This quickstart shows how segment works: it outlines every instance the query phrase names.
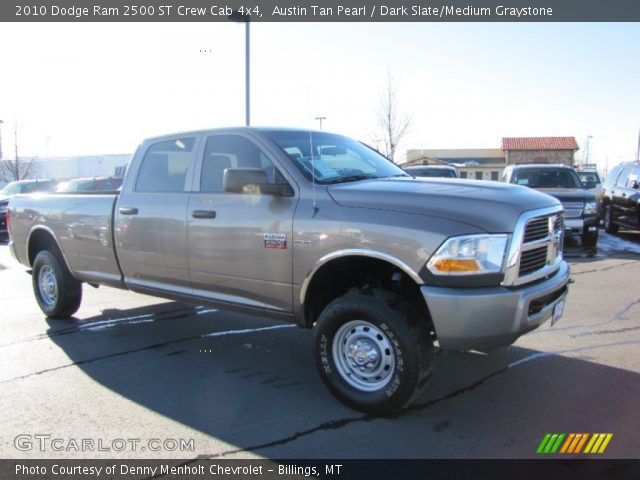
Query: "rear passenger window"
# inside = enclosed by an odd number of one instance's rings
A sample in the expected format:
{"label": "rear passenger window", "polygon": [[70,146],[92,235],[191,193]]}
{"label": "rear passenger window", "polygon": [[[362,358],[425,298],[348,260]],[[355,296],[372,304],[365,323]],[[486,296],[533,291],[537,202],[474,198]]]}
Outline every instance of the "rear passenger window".
{"label": "rear passenger window", "polygon": [[181,138],[174,140],[159,142],[150,146],[143,159],[136,183],[136,191],[143,192],[159,192],[168,193],[185,191],[185,185],[186,175],[189,165],[193,158],[194,138]]}

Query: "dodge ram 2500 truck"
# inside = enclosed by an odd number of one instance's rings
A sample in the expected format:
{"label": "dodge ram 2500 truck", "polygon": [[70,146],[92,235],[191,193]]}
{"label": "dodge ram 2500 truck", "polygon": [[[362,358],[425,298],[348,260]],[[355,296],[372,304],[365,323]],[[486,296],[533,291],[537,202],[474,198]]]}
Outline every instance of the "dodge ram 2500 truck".
{"label": "dodge ram 2500 truck", "polygon": [[13,197],[8,212],[11,248],[16,259],[31,270],[36,300],[44,313],[54,319],[70,317],[79,309],[83,283],[121,288],[172,299],[271,316],[315,331],[315,362],[325,384],[337,398],[353,408],[376,414],[388,414],[404,407],[423,390],[431,371],[433,347],[457,350],[492,348],[513,343],[519,336],[561,316],[570,272],[562,255],[563,207],[552,197],[521,186],[453,179],[416,179],[364,144],[336,134],[288,129],[237,128],[174,134],[144,141],[133,156],[120,191]]}

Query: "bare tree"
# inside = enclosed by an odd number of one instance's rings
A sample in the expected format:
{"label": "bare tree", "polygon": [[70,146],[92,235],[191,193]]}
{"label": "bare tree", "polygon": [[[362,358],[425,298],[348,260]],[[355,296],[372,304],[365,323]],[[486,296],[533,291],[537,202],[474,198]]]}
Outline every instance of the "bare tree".
{"label": "bare tree", "polygon": [[29,159],[20,159],[18,152],[18,126],[16,121],[14,132],[14,160],[0,160],[0,179],[4,182],[10,182],[27,178],[31,175],[33,167],[33,158]]}
{"label": "bare tree", "polygon": [[390,71],[388,71],[385,89],[380,95],[378,109],[376,117],[377,123],[376,130],[372,138],[374,143],[381,152],[394,162],[398,147],[410,129],[413,121],[411,115],[403,112],[398,105],[397,94],[395,86]]}

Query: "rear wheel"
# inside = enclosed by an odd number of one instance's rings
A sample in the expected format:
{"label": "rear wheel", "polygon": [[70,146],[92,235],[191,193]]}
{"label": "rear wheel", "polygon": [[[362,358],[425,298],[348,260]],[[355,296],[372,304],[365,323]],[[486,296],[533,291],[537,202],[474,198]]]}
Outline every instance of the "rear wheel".
{"label": "rear wheel", "polygon": [[388,415],[402,408],[418,395],[426,384],[432,367],[431,356],[433,345],[427,329],[427,319],[411,314],[407,304],[399,296],[386,292],[377,295],[375,291],[370,295],[359,292],[351,292],[333,301],[323,310],[316,325],[315,346],[316,363],[322,379],[334,396],[347,405],[357,410],[378,415]]}
{"label": "rear wheel", "polygon": [[50,318],[63,319],[70,317],[78,310],[82,297],[82,289],[81,282],[74,278],[58,255],[49,251],[41,251],[37,255],[33,263],[32,282],[34,293],[40,309]]}
{"label": "rear wheel", "polygon": [[617,233],[618,229],[618,225],[613,223],[612,212],[611,204],[607,204],[605,207],[604,218],[604,225],[606,233]]}

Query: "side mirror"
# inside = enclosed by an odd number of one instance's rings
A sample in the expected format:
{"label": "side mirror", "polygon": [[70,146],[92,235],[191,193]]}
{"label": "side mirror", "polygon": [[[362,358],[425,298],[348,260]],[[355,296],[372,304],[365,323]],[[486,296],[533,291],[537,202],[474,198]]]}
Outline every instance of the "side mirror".
{"label": "side mirror", "polygon": [[585,183],[585,189],[592,189],[596,188],[596,182],[592,181],[588,181],[586,182]]}
{"label": "side mirror", "polygon": [[293,196],[294,192],[288,184],[273,183],[269,183],[266,172],[262,169],[256,168],[229,168],[224,170],[223,183],[224,192],[238,193],[259,194],[268,194],[288,197]]}
{"label": "side mirror", "polygon": [[633,180],[631,183],[631,188],[636,190],[640,188],[639,182],[637,180]]}

